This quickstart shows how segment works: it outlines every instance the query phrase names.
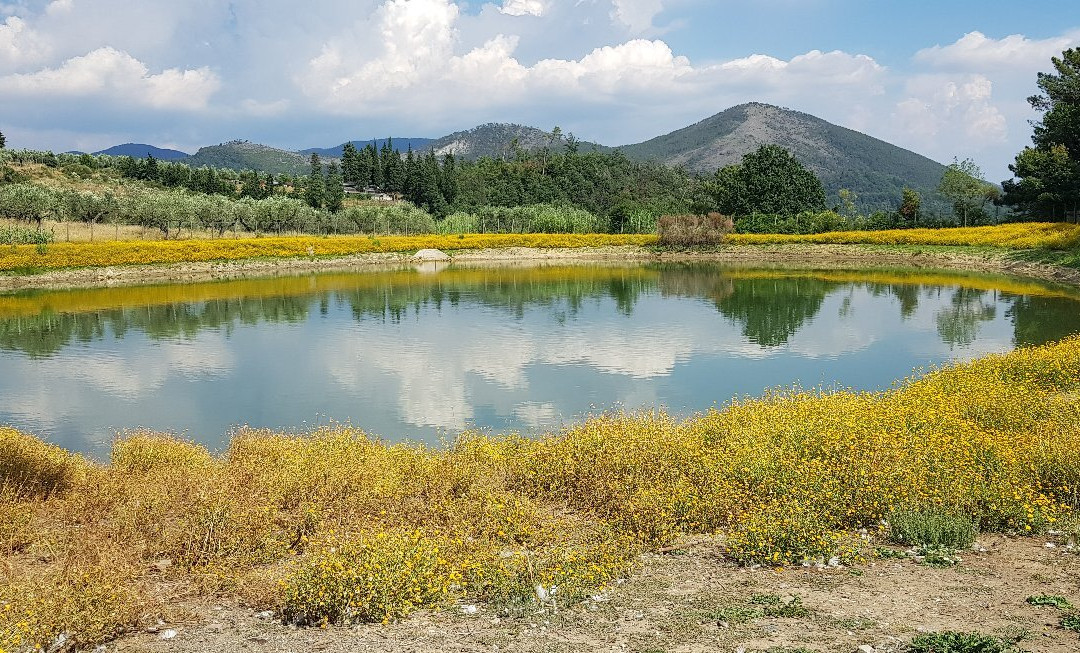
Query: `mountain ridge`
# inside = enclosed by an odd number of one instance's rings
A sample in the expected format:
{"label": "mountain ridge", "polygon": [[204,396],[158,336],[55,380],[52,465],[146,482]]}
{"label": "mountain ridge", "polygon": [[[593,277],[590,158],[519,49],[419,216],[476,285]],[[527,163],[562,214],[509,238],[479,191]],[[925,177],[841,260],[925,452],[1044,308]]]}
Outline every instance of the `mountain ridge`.
{"label": "mountain ridge", "polygon": [[[765,144],[784,147],[820,178],[833,203],[841,188],[856,192],[860,206],[873,209],[895,207],[905,186],[917,189],[930,201],[938,201],[935,191],[946,166],[917,153],[806,113],[759,102],[739,104],[682,128],[638,143],[612,147],[579,140],[578,151],[619,151],[634,161],[651,161],[682,167],[693,174],[710,175],[723,166],[740,163],[742,156]],[[393,138],[396,151],[405,151],[411,144],[416,152],[432,149],[440,156],[452,153],[460,159],[473,160],[483,157],[510,159],[516,156],[515,147],[527,151],[545,148],[561,149],[566,144],[565,136],[556,139],[552,133],[534,127],[511,123],[487,123],[436,138]],[[193,166],[225,167],[295,175],[307,173],[310,153],[318,153],[326,162],[340,158],[344,144],[329,148],[310,148],[294,151],[238,140],[201,148],[196,154],[175,159]],[[351,141],[359,148],[373,141]],[[386,139],[374,139],[380,149]]]}

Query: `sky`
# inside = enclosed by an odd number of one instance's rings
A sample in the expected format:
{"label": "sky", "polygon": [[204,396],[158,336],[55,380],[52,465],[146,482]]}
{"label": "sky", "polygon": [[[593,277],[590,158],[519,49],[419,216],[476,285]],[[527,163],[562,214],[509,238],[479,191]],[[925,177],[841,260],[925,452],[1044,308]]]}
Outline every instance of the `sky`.
{"label": "sky", "polygon": [[193,152],[200,147],[239,138],[289,149],[333,146],[343,142],[389,136],[435,137],[488,122],[514,122],[549,130],[556,125],[583,140],[618,145],[634,143],[678,129],[742,102],[761,101],[800,110],[945,162],[971,157],[993,182],[1008,178],[1007,164],[1031,138],[1030,120],[1040,117],[1025,100],[1036,91],[1036,74],[1051,69],[1050,58],[1080,44],[1080,6],[1073,0],[985,1],[869,0],[651,0],[316,0],[302,3],[277,0],[0,0],[0,128],[13,148],[93,151],[124,142],[141,142]]}

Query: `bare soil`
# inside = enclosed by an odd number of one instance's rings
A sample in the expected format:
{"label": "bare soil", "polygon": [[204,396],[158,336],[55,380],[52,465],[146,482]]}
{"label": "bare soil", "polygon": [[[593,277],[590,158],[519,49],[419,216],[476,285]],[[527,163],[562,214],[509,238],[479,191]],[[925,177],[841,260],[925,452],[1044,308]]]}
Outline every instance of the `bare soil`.
{"label": "bare soil", "polygon": [[[454,264],[560,263],[585,262],[709,261],[747,265],[774,265],[787,267],[860,268],[870,267],[946,269],[1019,275],[1060,283],[1080,284],[1080,270],[1052,265],[1011,260],[1005,251],[980,252],[955,248],[923,248],[905,249],[859,245],[794,244],[762,246],[739,245],[723,247],[711,252],[660,253],[638,246],[614,246],[594,248],[516,248],[448,251]],[[257,259],[219,262],[160,265],[118,266],[58,270],[29,275],[0,275],[0,291],[36,288],[60,288],[176,282],[193,282],[266,275],[355,270],[415,264],[410,253],[375,253],[336,258]]]}
{"label": "bare soil", "polygon": [[[289,651],[394,651],[541,652],[580,651],[702,653],[709,651],[811,651],[853,653],[866,644],[878,653],[900,653],[918,633],[948,630],[993,634],[1016,640],[1022,649],[1042,653],[1074,653],[1080,650],[1080,634],[1059,627],[1061,612],[1053,607],[1027,605],[1026,596],[1053,593],[1080,604],[1080,556],[1059,546],[1047,548],[1048,540],[990,535],[978,540],[983,552],[969,551],[955,568],[934,568],[906,560],[880,560],[853,568],[740,569],[720,557],[716,541],[698,540],[683,551],[643,556],[638,572],[601,595],[575,606],[533,605],[514,613],[484,604],[470,615],[459,605],[434,613],[419,613],[397,624],[299,629],[282,624],[266,614],[232,602],[208,600],[171,607],[164,622],[107,645],[107,650],[128,653],[166,653],[216,651],[284,652]],[[790,603],[796,596],[807,611],[802,617],[759,616],[750,600],[759,595],[772,595]],[[161,639],[170,628],[176,636]]]}

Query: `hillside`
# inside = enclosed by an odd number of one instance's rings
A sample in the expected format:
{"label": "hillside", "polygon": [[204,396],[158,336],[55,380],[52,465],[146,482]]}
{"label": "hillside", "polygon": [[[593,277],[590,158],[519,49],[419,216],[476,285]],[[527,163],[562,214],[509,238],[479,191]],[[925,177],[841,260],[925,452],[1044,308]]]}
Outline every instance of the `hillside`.
{"label": "hillside", "polygon": [[[564,141],[555,144],[551,133],[532,127],[507,123],[489,123],[467,130],[455,132],[434,140],[430,145],[439,156],[451,153],[456,157],[473,160],[483,157],[496,158],[508,158],[513,155],[511,145],[516,138],[519,147],[524,150],[536,150],[546,147],[562,148]],[[598,146],[592,143],[580,142],[580,151],[586,151]]]}
{"label": "hillside", "polygon": [[190,156],[188,153],[172,149],[162,148],[146,144],[127,143],[115,146],[92,153],[96,155],[127,156],[141,159],[151,155],[156,159],[169,161],[181,159]]}
{"label": "hillside", "polygon": [[[415,152],[426,151],[435,140],[430,138],[404,138],[392,137],[393,148],[397,151],[404,153],[411,147]],[[340,159],[343,155],[344,143],[335,147],[327,148],[310,148],[298,151],[303,155],[308,156],[313,153],[317,154],[322,158],[333,158]],[[361,149],[374,142],[376,149],[381,149],[388,139],[372,139],[367,141],[355,140],[351,142],[357,149]]]}
{"label": "hillside", "polygon": [[252,170],[293,175],[309,173],[308,157],[298,153],[240,140],[235,140],[220,145],[203,147],[195,154],[180,161],[194,167],[229,168],[235,170]]}
{"label": "hillside", "polygon": [[738,163],[743,155],[767,144],[774,144],[785,148],[820,177],[830,197],[834,198],[841,187],[853,190],[859,195],[858,205],[870,208],[895,207],[905,185],[919,190],[926,196],[932,195],[942,176],[945,166],[928,158],[856,131],[839,126],[808,114],[759,103],[749,103],[734,107],[692,125],[644,142],[620,148],[628,157],[641,160],[655,160],[671,165],[678,165],[698,174],[711,174],[721,167]]}

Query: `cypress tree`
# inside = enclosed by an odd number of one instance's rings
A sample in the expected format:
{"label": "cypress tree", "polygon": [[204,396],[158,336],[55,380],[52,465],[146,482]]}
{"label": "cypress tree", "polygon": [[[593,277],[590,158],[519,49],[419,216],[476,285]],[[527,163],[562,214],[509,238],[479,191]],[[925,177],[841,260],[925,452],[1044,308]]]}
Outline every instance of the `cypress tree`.
{"label": "cypress tree", "polygon": [[305,199],[310,206],[317,209],[322,207],[325,197],[325,187],[321,162],[318,154],[312,153],[310,161],[311,171],[308,179],[308,183],[305,195]]}
{"label": "cypress tree", "polygon": [[343,205],[344,198],[343,177],[336,162],[331,162],[328,167],[325,185],[325,201],[326,207],[329,211],[334,212],[340,211]]}

